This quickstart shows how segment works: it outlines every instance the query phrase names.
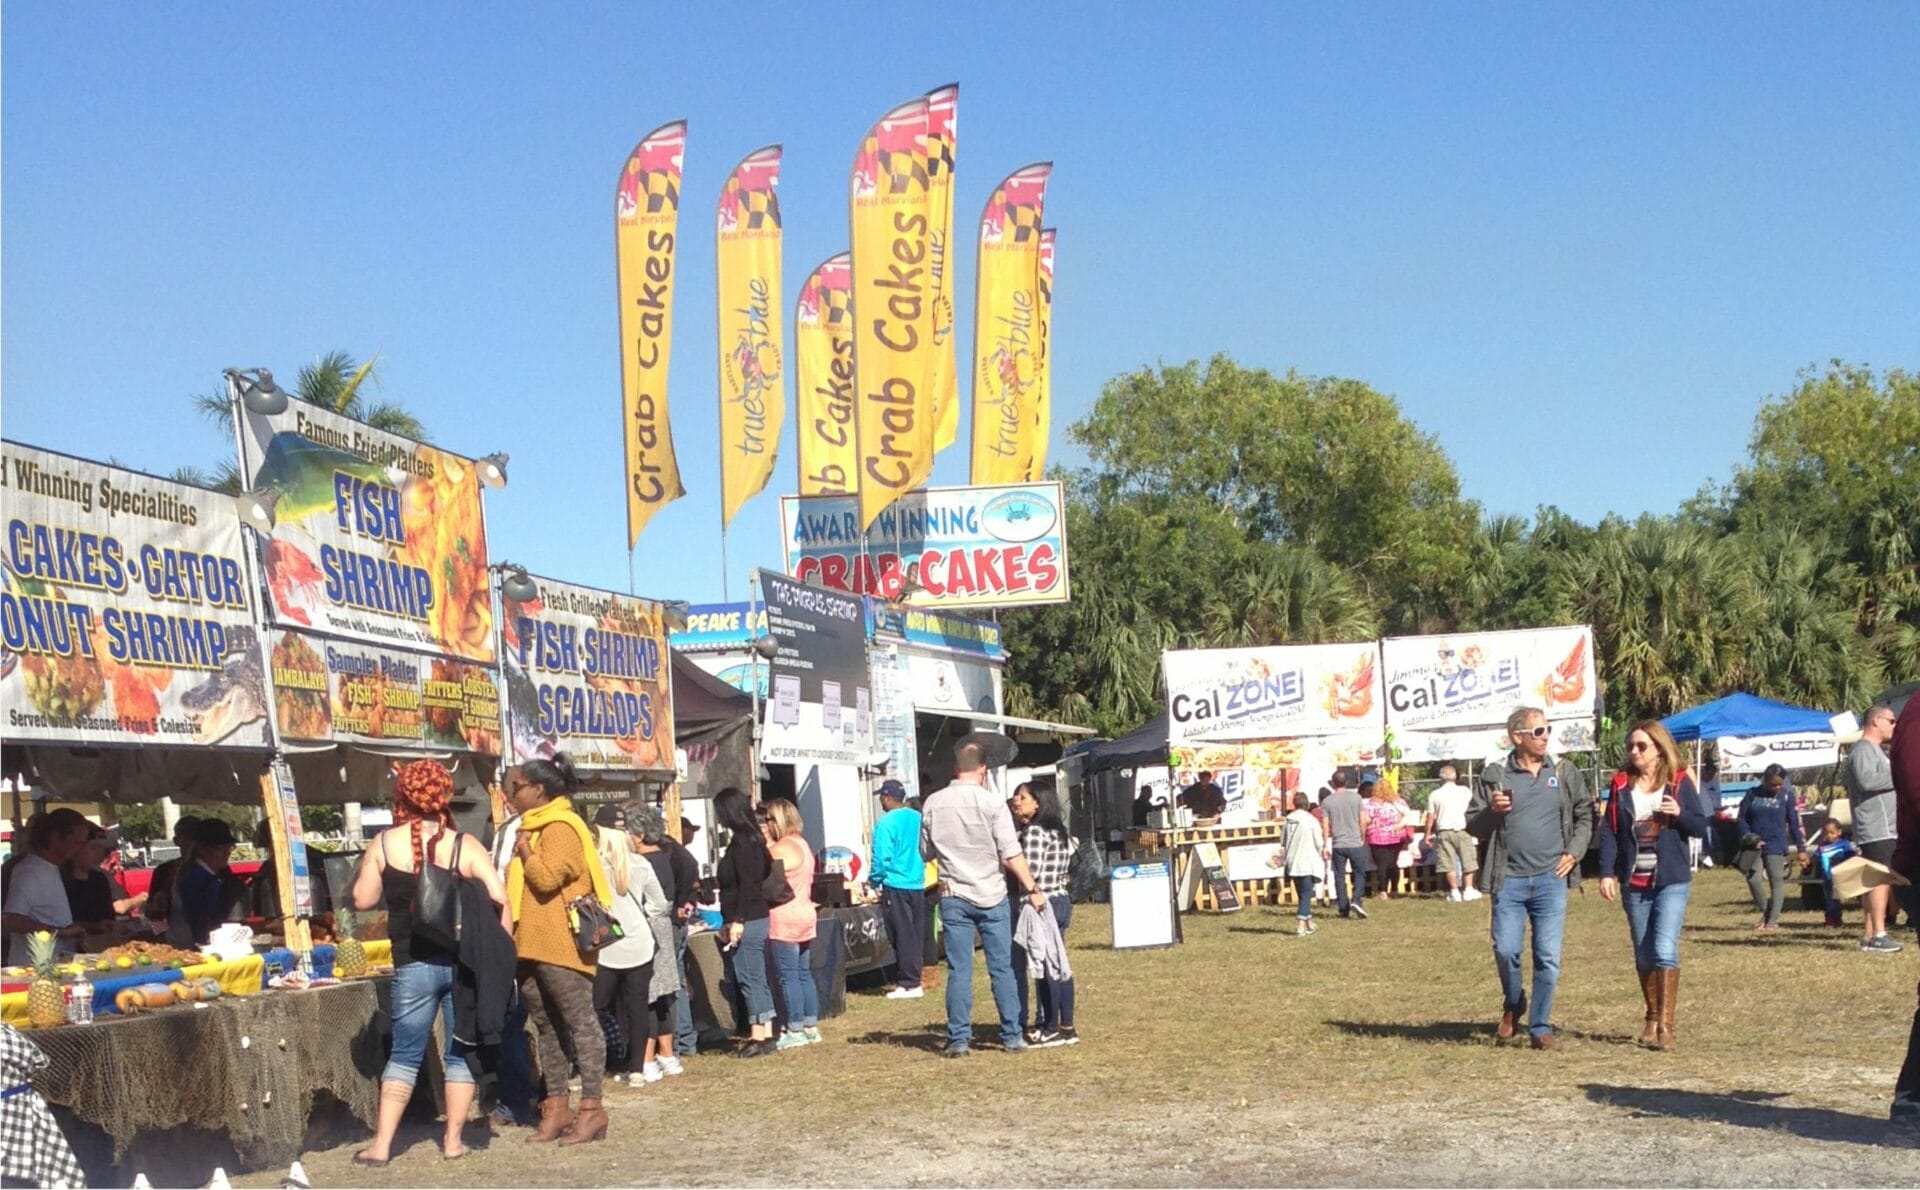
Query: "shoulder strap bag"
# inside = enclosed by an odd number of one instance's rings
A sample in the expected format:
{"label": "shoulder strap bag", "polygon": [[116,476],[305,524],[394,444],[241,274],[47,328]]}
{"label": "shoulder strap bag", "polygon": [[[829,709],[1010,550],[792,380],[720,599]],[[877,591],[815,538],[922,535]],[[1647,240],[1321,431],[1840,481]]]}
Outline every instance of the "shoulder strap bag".
{"label": "shoulder strap bag", "polygon": [[460,877],[458,869],[464,837],[457,832],[451,867],[443,867],[432,862],[432,843],[421,848],[421,863],[416,875],[416,887],[412,909],[414,935],[450,952],[459,948],[461,932]]}

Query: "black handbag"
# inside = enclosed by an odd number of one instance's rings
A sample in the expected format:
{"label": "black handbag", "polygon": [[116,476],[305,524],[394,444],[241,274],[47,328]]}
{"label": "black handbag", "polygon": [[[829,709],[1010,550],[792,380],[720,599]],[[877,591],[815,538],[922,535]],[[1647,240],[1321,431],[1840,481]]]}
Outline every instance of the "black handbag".
{"label": "black handbag", "polygon": [[568,905],[569,920],[575,936],[576,945],[583,955],[589,955],[624,938],[624,930],[595,896],[590,894],[577,898]]}
{"label": "black handbag", "polygon": [[422,849],[422,863],[416,875],[416,889],[412,908],[413,934],[444,950],[455,951],[459,948],[462,923],[459,866],[464,835],[457,835],[451,867],[442,867],[431,862],[431,845]]}
{"label": "black handbag", "polygon": [[763,896],[769,908],[785,905],[794,899],[794,891],[785,873],[784,861],[769,856],[770,870],[767,876],[763,879],[762,888]]}

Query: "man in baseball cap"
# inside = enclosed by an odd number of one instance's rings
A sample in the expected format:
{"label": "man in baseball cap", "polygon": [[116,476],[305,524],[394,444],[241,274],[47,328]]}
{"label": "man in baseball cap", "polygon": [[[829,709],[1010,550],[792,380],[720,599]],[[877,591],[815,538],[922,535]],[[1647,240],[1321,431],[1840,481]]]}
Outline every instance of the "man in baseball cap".
{"label": "man in baseball cap", "polygon": [[890,779],[883,781],[877,793],[884,813],[874,826],[868,880],[880,893],[889,939],[896,957],[897,986],[886,995],[890,999],[921,998],[927,909],[925,863],[921,853],[921,814],[908,804],[908,792],[901,781]]}

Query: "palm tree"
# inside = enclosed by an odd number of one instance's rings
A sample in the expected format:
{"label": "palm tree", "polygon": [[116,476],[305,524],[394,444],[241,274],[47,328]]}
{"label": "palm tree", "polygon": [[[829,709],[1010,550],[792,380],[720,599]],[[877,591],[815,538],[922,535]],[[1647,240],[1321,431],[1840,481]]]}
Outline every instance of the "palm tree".
{"label": "palm tree", "polygon": [[1254,543],[1244,561],[1227,575],[1206,610],[1205,644],[1214,647],[1241,647],[1342,641],[1369,638],[1379,632],[1379,615],[1347,572],[1322,560],[1308,548],[1287,544]]}

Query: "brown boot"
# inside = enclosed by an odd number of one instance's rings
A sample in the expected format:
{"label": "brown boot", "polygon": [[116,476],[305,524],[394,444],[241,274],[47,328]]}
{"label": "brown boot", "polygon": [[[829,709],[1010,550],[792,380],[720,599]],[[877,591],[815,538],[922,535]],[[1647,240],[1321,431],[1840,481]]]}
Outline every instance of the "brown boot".
{"label": "brown boot", "polygon": [[1640,969],[1638,973],[1646,1008],[1644,1027],[1636,1041],[1639,1046],[1650,1049],[1655,1047],[1657,1042],[1657,1032],[1660,1016],[1660,997],[1662,986],[1658,972],[1650,969]]}
{"label": "brown boot", "polygon": [[536,1131],[527,1138],[528,1143],[546,1143],[558,1140],[574,1121],[574,1114],[570,1108],[568,1095],[545,1097],[539,1104],[539,1121]]}
{"label": "brown boot", "polygon": [[601,1099],[583,1097],[580,1102],[579,1109],[568,1132],[559,1142],[563,1146],[570,1146],[604,1139],[607,1134],[610,1122]]}
{"label": "brown boot", "polygon": [[1662,1051],[1671,1051],[1675,1050],[1675,1015],[1679,974],[1678,969],[1664,969],[1657,972],[1660,982],[1658,995],[1660,1014],[1657,1032],[1656,1048]]}

